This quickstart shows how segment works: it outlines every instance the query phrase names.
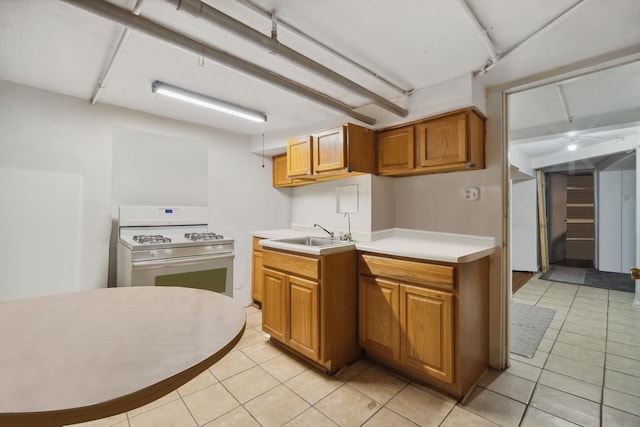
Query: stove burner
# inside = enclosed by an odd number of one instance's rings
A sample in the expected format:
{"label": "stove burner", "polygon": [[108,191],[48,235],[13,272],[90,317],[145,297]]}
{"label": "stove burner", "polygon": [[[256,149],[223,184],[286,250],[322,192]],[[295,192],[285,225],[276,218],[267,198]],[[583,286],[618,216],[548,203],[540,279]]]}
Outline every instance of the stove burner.
{"label": "stove burner", "polygon": [[213,240],[219,240],[224,238],[223,236],[215,233],[209,232],[207,233],[185,233],[184,237],[189,240],[193,241],[197,241],[204,240],[202,241]]}
{"label": "stove burner", "polygon": [[141,244],[150,243],[169,243],[171,242],[171,238],[162,236],[163,235],[135,235],[134,237],[133,235],[133,240]]}

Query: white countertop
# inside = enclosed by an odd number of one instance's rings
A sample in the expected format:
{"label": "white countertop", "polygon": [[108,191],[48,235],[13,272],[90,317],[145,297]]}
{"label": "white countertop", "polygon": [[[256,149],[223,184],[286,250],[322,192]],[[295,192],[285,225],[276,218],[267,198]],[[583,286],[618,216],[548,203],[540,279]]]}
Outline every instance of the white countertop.
{"label": "white countertop", "polygon": [[455,263],[464,263],[474,261],[491,254],[495,251],[495,239],[491,237],[431,232],[401,229],[393,229],[387,236],[368,242],[356,242],[357,250],[436,261]]}
{"label": "white countertop", "polygon": [[[355,249],[369,252],[443,262],[458,263],[471,262],[489,255],[495,251],[495,241],[493,237],[434,232],[394,228],[374,233],[373,240],[369,241],[355,241]],[[290,229],[255,231],[254,236],[272,239],[307,236],[308,232]],[[316,250],[311,252],[300,250],[300,252],[319,254],[324,254]],[[279,248],[289,250],[296,250],[294,247]],[[343,247],[339,250],[345,250],[350,248]]]}

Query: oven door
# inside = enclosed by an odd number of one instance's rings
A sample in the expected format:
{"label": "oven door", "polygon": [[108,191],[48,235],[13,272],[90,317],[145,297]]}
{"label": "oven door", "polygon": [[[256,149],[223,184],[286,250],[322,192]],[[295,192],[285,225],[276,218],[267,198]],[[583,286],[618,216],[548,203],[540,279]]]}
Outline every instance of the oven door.
{"label": "oven door", "polygon": [[209,290],[233,297],[233,254],[220,254],[222,255],[202,256],[143,261],[131,262],[131,286],[179,286]]}

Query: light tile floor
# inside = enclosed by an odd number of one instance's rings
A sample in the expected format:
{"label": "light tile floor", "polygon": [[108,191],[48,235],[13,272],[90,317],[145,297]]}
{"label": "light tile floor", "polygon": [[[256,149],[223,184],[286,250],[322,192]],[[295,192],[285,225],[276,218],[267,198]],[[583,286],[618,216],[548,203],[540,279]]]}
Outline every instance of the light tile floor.
{"label": "light tile floor", "polygon": [[330,378],[271,344],[261,330],[261,312],[253,307],[247,308],[247,330],[237,347],[219,362],[186,385],[153,403],[124,414],[83,424],[89,426],[327,426],[547,426],[640,426],[640,312],[631,308],[633,294],[545,281],[533,278],[514,295],[514,301],[556,309],[556,314],[533,359],[512,355],[510,368],[502,372],[490,370],[464,406],[432,389],[390,372],[364,358]]}

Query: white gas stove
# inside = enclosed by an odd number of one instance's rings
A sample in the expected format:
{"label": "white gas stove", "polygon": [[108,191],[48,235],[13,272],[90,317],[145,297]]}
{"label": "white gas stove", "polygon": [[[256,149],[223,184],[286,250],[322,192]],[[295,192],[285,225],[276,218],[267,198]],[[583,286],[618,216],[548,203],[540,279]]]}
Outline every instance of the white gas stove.
{"label": "white gas stove", "polygon": [[117,286],[155,286],[170,285],[192,287],[211,290],[232,296],[233,292],[232,278],[233,274],[234,240],[210,231],[208,225],[208,207],[187,206],[120,206],[119,211],[119,231],[117,277]]}

